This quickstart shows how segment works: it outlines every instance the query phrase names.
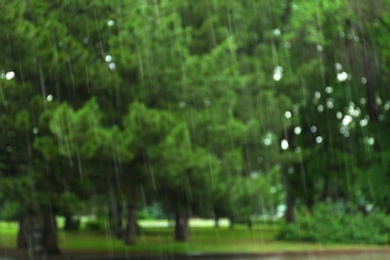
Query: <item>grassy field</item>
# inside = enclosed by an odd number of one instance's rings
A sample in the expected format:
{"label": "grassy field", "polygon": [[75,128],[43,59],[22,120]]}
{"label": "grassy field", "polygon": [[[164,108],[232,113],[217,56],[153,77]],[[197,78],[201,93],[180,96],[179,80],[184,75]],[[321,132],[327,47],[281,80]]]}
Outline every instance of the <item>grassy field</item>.
{"label": "grassy field", "polygon": [[[247,252],[256,253],[265,252],[288,251],[325,250],[325,249],[336,250],[362,249],[385,248],[381,247],[356,245],[328,245],[326,246],[317,244],[284,242],[276,241],[275,236],[278,230],[278,225],[255,225],[253,230],[249,230],[244,226],[238,226],[233,230],[229,230],[226,226],[216,229],[201,221],[197,222],[192,222],[190,237],[190,241],[186,243],[173,242],[173,229],[165,226],[164,222],[160,222],[152,221],[150,222],[141,222],[143,232],[137,239],[137,244],[132,246],[127,246],[121,241],[103,232],[89,232],[85,231],[73,232],[67,232],[59,231],[59,243],[62,250],[70,252],[102,252],[125,253],[136,252],[159,253],[165,252],[176,253],[197,253],[224,252],[228,253],[233,252]],[[17,225],[14,223],[0,223],[0,248],[15,248],[16,244]]]}

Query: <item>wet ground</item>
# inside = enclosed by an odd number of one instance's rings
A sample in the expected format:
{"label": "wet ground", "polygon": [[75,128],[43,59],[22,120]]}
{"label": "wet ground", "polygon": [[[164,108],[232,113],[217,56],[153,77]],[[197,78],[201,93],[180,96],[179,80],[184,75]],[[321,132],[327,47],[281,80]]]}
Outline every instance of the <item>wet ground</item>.
{"label": "wet ground", "polygon": [[174,260],[187,260],[191,259],[206,260],[225,259],[230,260],[326,260],[330,259],[337,260],[384,260],[390,259],[390,253],[377,253],[374,252],[370,253],[363,253],[349,254],[335,255],[331,254],[321,255],[275,255],[271,256],[259,255],[205,255],[202,256],[198,255],[172,255],[150,256],[81,256],[71,256],[51,257],[37,256],[33,257],[9,256],[0,256],[0,260],[21,260],[34,259],[38,260],[42,259],[49,260],[63,260],[67,259],[71,260],[128,260],[126,259],[135,260]]}

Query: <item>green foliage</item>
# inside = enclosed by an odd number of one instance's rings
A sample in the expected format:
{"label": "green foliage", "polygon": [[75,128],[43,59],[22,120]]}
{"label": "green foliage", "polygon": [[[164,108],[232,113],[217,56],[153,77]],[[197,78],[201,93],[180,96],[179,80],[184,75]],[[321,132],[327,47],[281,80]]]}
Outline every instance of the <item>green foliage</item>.
{"label": "green foliage", "polygon": [[98,219],[96,220],[88,220],[88,221],[84,223],[84,226],[85,230],[95,232],[100,231],[104,231],[106,227],[105,226],[103,221]]}
{"label": "green foliage", "polygon": [[278,235],[278,239],[289,241],[297,241],[316,242],[324,244],[333,243],[362,244],[388,244],[390,232],[390,217],[382,212],[373,212],[366,215],[357,210],[346,210],[345,205],[341,203],[317,203],[312,211],[303,211],[299,212],[296,222],[291,224],[284,224]]}

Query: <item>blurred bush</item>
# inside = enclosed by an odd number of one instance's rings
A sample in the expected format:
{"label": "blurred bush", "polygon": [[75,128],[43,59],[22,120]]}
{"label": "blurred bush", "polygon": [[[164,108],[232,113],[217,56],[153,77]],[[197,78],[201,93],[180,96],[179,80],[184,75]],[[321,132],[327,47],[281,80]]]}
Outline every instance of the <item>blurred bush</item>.
{"label": "blurred bush", "polygon": [[85,230],[90,231],[104,231],[105,229],[104,221],[97,219],[95,220],[89,220],[85,222],[84,226]]}
{"label": "blurred bush", "polygon": [[295,223],[289,224],[283,224],[281,229],[277,237],[281,240],[292,241],[317,242],[325,244],[330,243],[365,244],[388,244],[390,232],[390,217],[381,212],[376,212],[364,213],[356,208],[351,207],[347,207],[341,203],[320,203],[314,207],[311,212],[303,210],[298,211]]}

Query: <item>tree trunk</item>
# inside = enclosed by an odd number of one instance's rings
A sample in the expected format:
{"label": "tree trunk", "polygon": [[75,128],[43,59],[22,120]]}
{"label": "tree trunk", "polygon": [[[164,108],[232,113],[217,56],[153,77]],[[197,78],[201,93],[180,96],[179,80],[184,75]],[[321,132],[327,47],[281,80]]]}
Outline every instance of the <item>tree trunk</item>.
{"label": "tree trunk", "polygon": [[134,245],[136,241],[137,223],[137,217],[136,215],[137,211],[135,205],[131,203],[128,203],[127,208],[127,214],[126,218],[127,222],[127,225],[125,233],[125,237],[124,239],[126,244],[130,245],[128,244]]}
{"label": "tree trunk", "polygon": [[67,231],[75,231],[79,230],[80,226],[80,220],[78,219],[74,219],[72,215],[71,214],[67,214],[63,217],[65,217],[65,221],[64,230]]}
{"label": "tree trunk", "polygon": [[29,246],[29,240],[31,235],[32,229],[32,222],[30,218],[24,217],[19,220],[19,227],[17,237],[17,248],[20,249],[27,249]]}
{"label": "tree trunk", "polygon": [[175,241],[179,242],[183,242],[188,241],[189,235],[189,225],[188,227],[189,217],[185,214],[181,214],[178,210],[175,215]]}
{"label": "tree trunk", "polygon": [[230,217],[229,220],[230,224],[229,225],[230,230],[234,230],[235,222],[235,221],[234,217]]}
{"label": "tree trunk", "polygon": [[111,198],[109,204],[109,211],[110,227],[112,234],[116,236],[117,238],[121,238],[123,237],[122,224],[122,209],[120,205],[117,202],[116,198]]}
{"label": "tree trunk", "polygon": [[58,247],[57,230],[57,226],[55,216],[51,214],[41,215],[31,216],[25,217],[19,221],[19,229],[17,239],[17,249],[27,249],[34,254],[59,254],[60,252]]}
{"label": "tree trunk", "polygon": [[253,226],[252,220],[249,218],[247,220],[247,225],[249,230],[252,230]]}
{"label": "tree trunk", "polygon": [[219,229],[218,228],[220,227],[219,222],[219,216],[217,215],[214,216],[215,224],[215,228]]}
{"label": "tree trunk", "polygon": [[60,252],[58,245],[57,229],[57,225],[55,217],[53,214],[47,214],[43,216],[43,228],[44,231],[43,236],[45,252],[48,254],[59,254]]}
{"label": "tree trunk", "polygon": [[290,189],[292,189],[289,187],[286,191],[286,208],[285,217],[286,223],[293,223],[295,220],[294,208],[295,206],[295,200],[293,195]]}

